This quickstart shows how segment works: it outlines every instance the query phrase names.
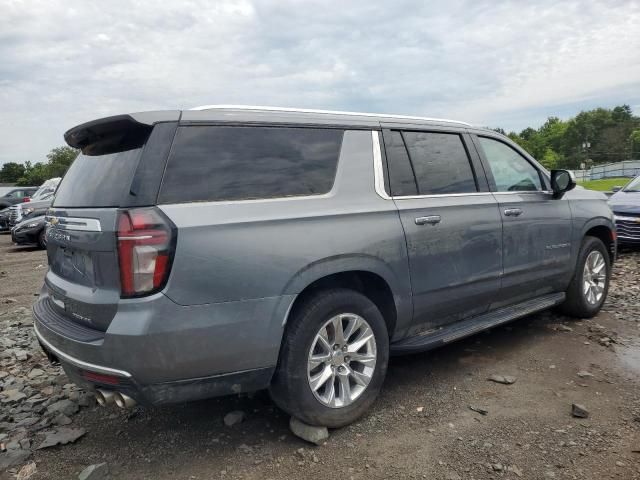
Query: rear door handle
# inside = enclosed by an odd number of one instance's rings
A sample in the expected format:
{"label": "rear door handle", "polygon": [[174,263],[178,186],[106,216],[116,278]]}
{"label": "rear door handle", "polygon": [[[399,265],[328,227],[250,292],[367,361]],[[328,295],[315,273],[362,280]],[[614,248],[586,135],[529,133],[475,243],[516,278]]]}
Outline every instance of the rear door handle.
{"label": "rear door handle", "polygon": [[415,224],[418,225],[424,225],[426,224],[435,225],[441,222],[441,217],[438,215],[434,215],[430,216],[420,217],[415,218]]}
{"label": "rear door handle", "polygon": [[509,209],[505,209],[504,212],[505,216],[515,216],[515,217],[519,216],[524,212],[519,208],[507,208]]}

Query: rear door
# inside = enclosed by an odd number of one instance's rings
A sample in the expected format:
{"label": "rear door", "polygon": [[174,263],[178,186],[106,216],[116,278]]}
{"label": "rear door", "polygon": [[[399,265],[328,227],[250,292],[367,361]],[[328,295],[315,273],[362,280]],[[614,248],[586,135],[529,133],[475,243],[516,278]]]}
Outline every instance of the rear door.
{"label": "rear door", "polygon": [[414,305],[414,332],[426,330],[485,312],[499,291],[502,266],[502,226],[496,200],[489,191],[485,175],[468,137],[463,132],[433,129],[429,131],[388,129],[383,132],[389,175],[389,189],[397,206],[406,237]]}
{"label": "rear door", "polygon": [[571,265],[570,261],[572,219],[568,199],[554,199],[546,177],[537,165],[503,139],[489,135],[477,135],[474,140],[486,169],[490,186],[499,204],[503,225],[503,257],[504,271],[500,299],[496,306],[513,303],[564,288]]}
{"label": "rear door", "polygon": [[149,162],[157,162],[156,168],[161,174],[168,151],[157,148],[158,138],[166,134],[167,124],[143,127],[135,122],[121,123],[111,127],[102,124],[103,131],[94,144],[87,144],[71,166],[59,186],[53,203],[47,214],[47,251],[49,266],[45,279],[45,286],[51,298],[51,308],[72,321],[97,330],[106,331],[115,314],[120,297],[120,285],[116,233],[119,208],[142,202],[153,203],[159,186],[159,177],[153,194],[147,195],[149,186],[137,178],[141,171],[149,170]]}

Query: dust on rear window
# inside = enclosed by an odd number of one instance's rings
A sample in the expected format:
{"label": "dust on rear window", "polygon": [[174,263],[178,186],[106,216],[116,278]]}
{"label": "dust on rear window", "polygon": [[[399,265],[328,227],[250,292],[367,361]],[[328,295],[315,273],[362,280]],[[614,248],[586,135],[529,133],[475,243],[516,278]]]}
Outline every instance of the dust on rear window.
{"label": "dust on rear window", "polygon": [[142,147],[110,154],[94,156],[79,155],[69,169],[60,184],[53,205],[57,207],[116,207],[120,205],[127,194],[135,171],[138,164]]}

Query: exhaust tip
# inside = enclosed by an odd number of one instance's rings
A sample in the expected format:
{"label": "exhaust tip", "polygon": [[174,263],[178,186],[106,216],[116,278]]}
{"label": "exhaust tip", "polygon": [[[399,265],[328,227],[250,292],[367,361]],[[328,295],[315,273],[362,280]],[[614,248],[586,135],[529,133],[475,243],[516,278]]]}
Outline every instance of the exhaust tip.
{"label": "exhaust tip", "polygon": [[114,401],[114,394],[112,391],[99,389],[95,391],[95,396],[97,403],[101,406],[106,406],[110,404]]}
{"label": "exhaust tip", "polygon": [[136,405],[137,402],[132,398],[127,395],[117,391],[114,395],[114,401],[118,407],[124,409],[131,408]]}

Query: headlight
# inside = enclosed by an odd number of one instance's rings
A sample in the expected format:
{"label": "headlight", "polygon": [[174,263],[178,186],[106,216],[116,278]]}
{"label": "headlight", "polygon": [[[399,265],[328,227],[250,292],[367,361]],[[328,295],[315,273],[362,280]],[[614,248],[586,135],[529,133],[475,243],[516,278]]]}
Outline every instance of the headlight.
{"label": "headlight", "polygon": [[33,212],[34,210],[34,208],[23,208],[22,211],[23,215],[27,215]]}
{"label": "headlight", "polygon": [[32,222],[34,223],[29,223],[23,228],[34,228],[39,226],[41,224],[38,222]]}

